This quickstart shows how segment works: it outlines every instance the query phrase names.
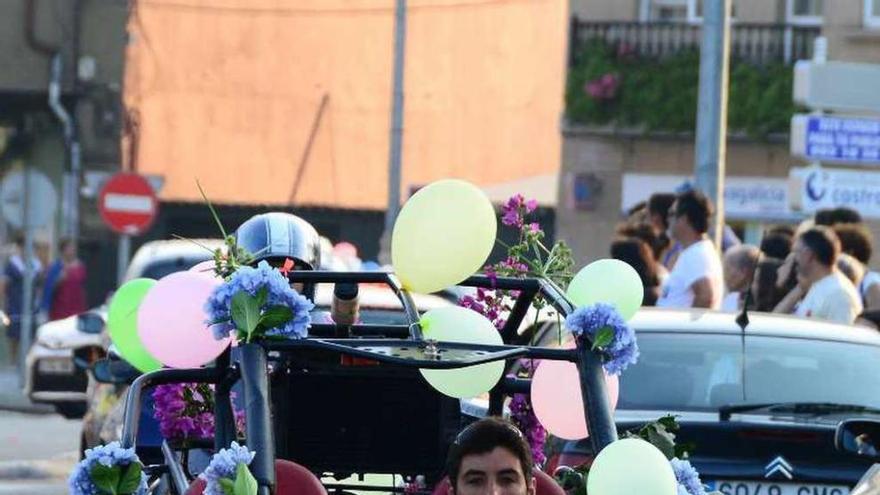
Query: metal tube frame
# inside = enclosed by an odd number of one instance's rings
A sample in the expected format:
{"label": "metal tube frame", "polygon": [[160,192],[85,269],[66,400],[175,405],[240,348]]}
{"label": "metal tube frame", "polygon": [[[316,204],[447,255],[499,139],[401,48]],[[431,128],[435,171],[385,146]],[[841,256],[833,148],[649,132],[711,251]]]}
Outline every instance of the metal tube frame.
{"label": "metal tube frame", "polygon": [[[363,350],[364,346],[416,349],[426,346],[418,321],[419,315],[410,295],[393,275],[379,272],[349,273],[317,272],[292,272],[287,276],[293,282],[319,283],[346,282],[387,283],[399,298],[409,321],[409,325],[353,325],[351,335],[358,335],[359,330],[382,334],[408,335],[410,339],[306,339],[290,341],[270,341],[242,346],[241,365],[230,364],[229,350],[217,360],[215,367],[195,369],[163,369],[144,374],[135,380],[128,391],[122,437],[122,447],[135,447],[143,392],[146,388],[167,383],[197,382],[215,384],[215,410],[218,420],[215,448],[225,448],[235,436],[230,393],[231,385],[241,376],[248,415],[246,425],[248,447],[257,453],[251,468],[260,486],[259,495],[269,495],[274,489],[274,443],[270,413],[267,353],[271,351],[292,352],[302,349],[318,349],[367,358],[389,364],[432,369],[454,369],[492,361],[525,358],[571,361],[577,365],[591,442],[595,453],[617,439],[617,432],[607,399],[602,354],[592,349],[590,343],[578,338],[577,349],[558,349],[511,345],[492,346],[457,343],[441,343],[443,349],[484,351],[470,358],[453,361],[402,358]],[[502,278],[494,280],[484,276],[474,276],[459,284],[464,286],[521,291],[510,318],[501,332],[506,343],[516,337],[516,331],[534,297],[543,296],[564,317],[576,310],[559,287],[547,280]],[[505,377],[491,392],[490,414],[497,413],[504,395],[528,392],[531,380]],[[172,478],[177,484],[179,477],[174,466],[169,466]],[[175,457],[165,454],[167,462],[176,462]],[[322,325],[312,325],[317,330],[324,329]],[[171,448],[164,444],[163,453]]]}

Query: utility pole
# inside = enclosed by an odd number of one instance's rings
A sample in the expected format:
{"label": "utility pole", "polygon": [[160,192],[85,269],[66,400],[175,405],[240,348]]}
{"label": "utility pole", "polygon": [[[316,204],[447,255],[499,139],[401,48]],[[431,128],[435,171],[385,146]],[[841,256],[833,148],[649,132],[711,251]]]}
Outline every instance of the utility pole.
{"label": "utility pole", "polygon": [[390,263],[391,237],[395,221],[400,208],[401,169],[402,153],[404,94],[404,80],[407,10],[407,0],[396,0],[395,19],[392,108],[389,159],[387,207],[382,238],[380,242],[380,263]]}
{"label": "utility pole", "polygon": [[703,4],[704,8],[700,62],[696,136],[695,171],[696,186],[711,199],[715,207],[715,216],[712,220],[710,234],[716,245],[720,250],[724,220],[724,205],[723,198],[726,152],[727,111],[730,31],[729,24],[732,0],[705,0]]}

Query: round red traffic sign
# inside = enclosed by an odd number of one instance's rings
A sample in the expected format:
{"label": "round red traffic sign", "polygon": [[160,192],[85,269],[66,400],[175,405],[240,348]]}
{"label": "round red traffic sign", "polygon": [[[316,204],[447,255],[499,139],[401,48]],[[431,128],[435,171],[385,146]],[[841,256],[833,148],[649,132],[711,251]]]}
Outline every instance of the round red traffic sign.
{"label": "round red traffic sign", "polygon": [[109,179],[102,189],[98,199],[98,206],[101,217],[112,230],[118,233],[128,235],[138,235],[142,233],[152,224],[158,211],[158,202],[152,187],[144,177],[137,174],[127,173],[118,173]]}

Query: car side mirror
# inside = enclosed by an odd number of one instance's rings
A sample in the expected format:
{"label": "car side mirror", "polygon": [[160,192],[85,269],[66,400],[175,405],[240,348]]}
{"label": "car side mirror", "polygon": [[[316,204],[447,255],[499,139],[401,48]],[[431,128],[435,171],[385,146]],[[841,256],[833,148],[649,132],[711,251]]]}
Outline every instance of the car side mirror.
{"label": "car side mirror", "polygon": [[78,331],[89,334],[99,334],[104,330],[105,324],[104,318],[98,314],[93,312],[87,312],[77,315],[76,326]]}
{"label": "car side mirror", "polygon": [[835,446],[837,450],[877,461],[880,461],[880,420],[855,419],[853,420],[844,420],[838,425],[835,436]]}
{"label": "car side mirror", "polygon": [[103,383],[115,384],[130,383],[141,373],[126,361],[109,359],[106,358],[95,362],[92,368],[92,373],[97,381]]}

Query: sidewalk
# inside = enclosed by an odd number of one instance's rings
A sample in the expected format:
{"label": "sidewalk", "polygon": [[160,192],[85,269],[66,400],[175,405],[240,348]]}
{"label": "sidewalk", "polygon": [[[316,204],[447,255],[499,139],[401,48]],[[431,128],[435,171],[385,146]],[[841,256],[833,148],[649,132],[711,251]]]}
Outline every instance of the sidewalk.
{"label": "sidewalk", "polygon": [[34,404],[26,397],[22,393],[17,372],[15,368],[9,367],[0,368],[0,410],[13,411],[32,414],[50,414],[55,412],[53,407],[45,404]]}

